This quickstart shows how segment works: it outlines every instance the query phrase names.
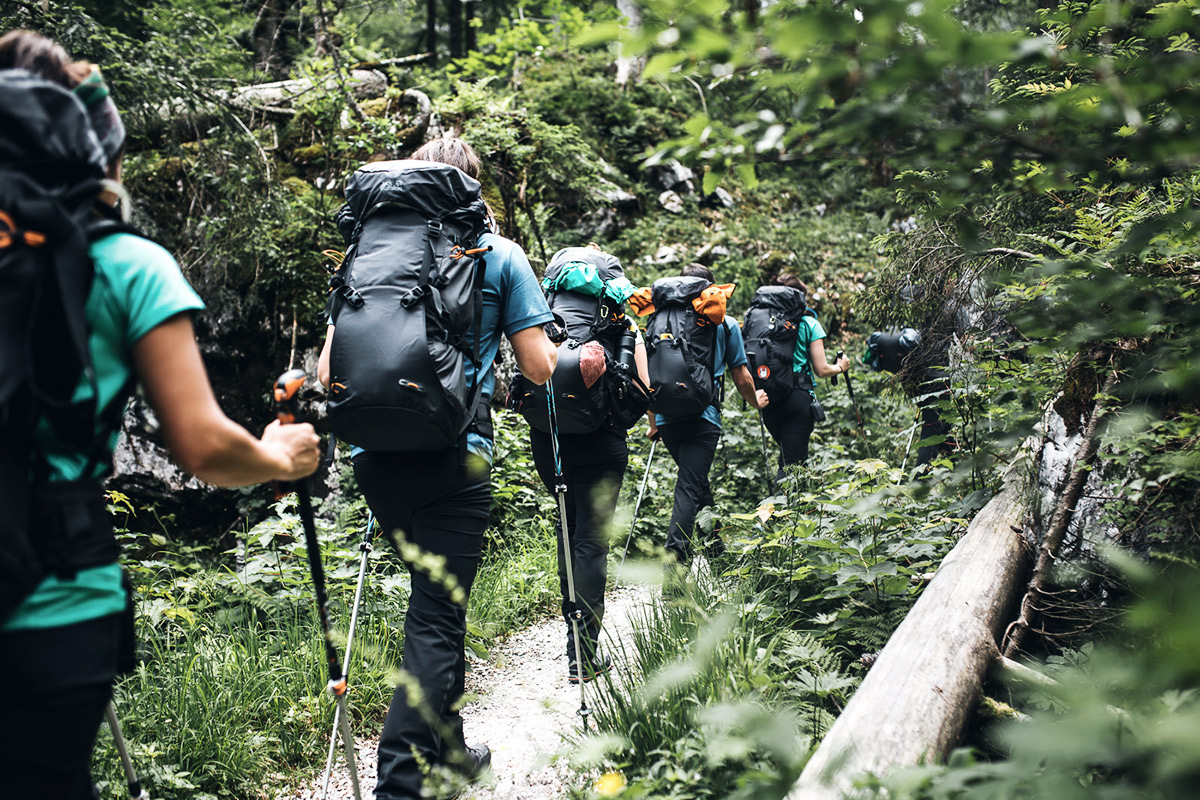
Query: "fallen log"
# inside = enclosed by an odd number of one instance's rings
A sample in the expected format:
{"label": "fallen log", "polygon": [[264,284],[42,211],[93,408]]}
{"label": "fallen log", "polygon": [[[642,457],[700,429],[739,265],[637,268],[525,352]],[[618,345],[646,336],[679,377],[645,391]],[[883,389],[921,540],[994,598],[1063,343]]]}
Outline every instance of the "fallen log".
{"label": "fallen log", "polygon": [[834,800],[853,795],[853,778],[867,774],[884,774],[896,767],[943,759],[957,743],[965,722],[977,702],[988,671],[1000,654],[998,644],[1029,577],[1030,561],[1019,527],[1026,513],[1023,486],[1016,469],[1010,468],[1001,491],[977,514],[960,542],[952,549],[917,602],[890,639],[862,683],[805,768],[788,796],[789,800]]}

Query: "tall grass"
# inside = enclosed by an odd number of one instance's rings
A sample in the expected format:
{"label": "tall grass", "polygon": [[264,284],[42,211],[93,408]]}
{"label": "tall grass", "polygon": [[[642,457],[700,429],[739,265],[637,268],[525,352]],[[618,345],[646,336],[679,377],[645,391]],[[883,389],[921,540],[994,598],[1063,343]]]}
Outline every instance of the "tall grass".
{"label": "tall grass", "polygon": [[[302,543],[294,534],[298,521],[288,504],[280,504],[276,515],[250,531],[244,568],[235,572],[228,556],[193,547],[152,546],[148,540],[132,541],[133,546],[154,551],[132,565],[139,607],[139,665],[117,685],[116,703],[137,767],[156,798],[269,798],[285,785],[306,782],[321,771],[334,707],[326,690],[327,670]],[[504,535],[491,531],[468,611],[469,645],[481,655],[493,639],[525,623],[557,596],[553,531],[545,521],[533,520],[526,529]],[[410,584],[407,572],[391,548],[379,540],[370,561],[352,657],[347,665],[351,686],[351,722],[358,735],[377,732],[391,698],[403,652],[403,624]],[[362,519],[354,518],[345,529],[321,529],[330,598],[330,616],[344,645],[357,572]],[[110,735],[104,732],[94,758],[103,797],[124,797],[124,783]]]}

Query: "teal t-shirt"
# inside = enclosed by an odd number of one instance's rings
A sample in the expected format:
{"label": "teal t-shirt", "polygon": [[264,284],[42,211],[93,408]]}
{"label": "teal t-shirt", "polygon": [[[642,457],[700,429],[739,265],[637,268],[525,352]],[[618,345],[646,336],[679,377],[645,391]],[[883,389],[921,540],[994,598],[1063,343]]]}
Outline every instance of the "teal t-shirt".
{"label": "teal t-shirt", "polygon": [[[714,338],[714,383],[719,385],[727,367],[734,368],[745,365],[748,361],[745,351],[744,341],[740,325],[733,317],[726,315],[721,329],[718,329]],[[655,414],[655,425],[659,426],[701,418],[720,428],[720,408],[714,404],[707,406],[702,414],[688,417],[666,417],[659,414]]]}
{"label": "teal t-shirt", "polygon": [[[147,333],[176,314],[203,309],[203,302],[184,278],[174,258],[162,247],[140,237],[123,233],[104,237],[91,245],[90,254],[95,265],[95,276],[86,305],[86,315],[90,326],[89,347],[96,375],[98,411],[108,405],[124,386],[133,372],[133,345]],[[119,565],[113,564],[80,571],[72,580],[65,581],[53,576],[47,577],[4,623],[2,630],[58,627],[86,621],[121,611],[126,603]],[[51,480],[75,480],[83,477],[88,455],[62,447],[47,426],[37,430],[37,446],[51,468]],[[111,467],[111,457],[96,466],[94,477],[102,477]],[[85,379],[76,390],[76,399],[84,399],[91,390]],[[105,446],[110,456],[119,434],[114,431]]]}
{"label": "teal t-shirt", "polygon": [[809,349],[812,342],[825,338],[827,334],[820,322],[811,314],[807,313],[801,317],[793,359],[793,372],[798,373],[808,373],[811,383],[816,385],[816,379],[811,369]]}

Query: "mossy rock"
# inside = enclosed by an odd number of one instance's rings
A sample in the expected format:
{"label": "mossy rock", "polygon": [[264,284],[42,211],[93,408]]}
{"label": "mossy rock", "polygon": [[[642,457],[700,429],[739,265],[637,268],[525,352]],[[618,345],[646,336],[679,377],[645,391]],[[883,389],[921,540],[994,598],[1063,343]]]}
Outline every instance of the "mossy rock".
{"label": "mossy rock", "polygon": [[375,118],[384,118],[388,114],[389,103],[393,101],[386,97],[381,97],[362,101],[358,103],[359,108],[365,116]]}
{"label": "mossy rock", "polygon": [[326,155],[326,150],[323,144],[318,143],[309,146],[296,148],[292,151],[293,159],[298,162],[303,163],[311,163],[315,161],[324,159]]}
{"label": "mossy rock", "polygon": [[281,182],[284,187],[297,197],[302,197],[313,192],[313,187],[301,178],[292,176],[284,178]]}

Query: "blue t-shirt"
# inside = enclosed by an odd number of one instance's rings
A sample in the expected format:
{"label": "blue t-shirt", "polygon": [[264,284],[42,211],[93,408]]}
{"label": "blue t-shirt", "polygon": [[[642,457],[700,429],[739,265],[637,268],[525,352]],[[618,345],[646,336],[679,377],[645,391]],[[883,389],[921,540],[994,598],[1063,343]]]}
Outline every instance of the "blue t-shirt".
{"label": "blue t-shirt", "polygon": [[[726,315],[721,328],[717,330],[714,339],[714,383],[719,385],[727,367],[734,368],[747,364],[747,359],[741,327],[733,317]],[[699,418],[706,420],[720,429],[720,408],[715,403],[705,408],[703,414],[685,417],[666,417],[659,414],[654,415],[657,426],[693,420]]]}
{"label": "blue t-shirt", "polygon": [[[488,233],[480,238],[480,246],[491,246],[493,250],[485,256],[485,269],[481,323],[481,362],[485,367],[481,403],[489,405],[495,389],[494,363],[499,347],[501,335],[509,336],[528,328],[543,325],[553,319],[539,282],[523,250],[512,241],[492,233]],[[492,462],[493,440],[472,432],[468,436],[468,450]],[[468,385],[473,385],[476,370],[468,358],[466,373]]]}
{"label": "blue t-shirt", "polygon": [[[478,242],[481,247],[491,246],[492,250],[483,257],[485,266],[481,320],[480,362],[485,368],[480,403],[489,405],[495,389],[494,363],[502,335],[509,336],[528,328],[543,325],[553,319],[538,280],[523,250],[512,241],[493,233],[485,233]],[[468,451],[492,463],[493,440],[471,431],[468,435]],[[466,380],[469,387],[474,385],[475,366],[468,357],[465,366]],[[364,450],[355,446],[351,452],[352,458]]]}
{"label": "blue t-shirt", "polygon": [[[96,376],[98,412],[112,402],[133,372],[133,345],[149,332],[178,313],[203,309],[202,301],[187,282],[173,257],[159,245],[137,236],[122,233],[100,238],[88,249],[95,266],[95,277],[84,309],[90,328],[88,344]],[[2,628],[6,630],[59,627],[95,619],[123,610],[127,601],[118,564],[114,564],[80,570],[71,581],[49,575],[14,611]],[[89,455],[63,446],[45,424],[37,430],[36,445],[51,469],[51,480],[75,480],[82,477]],[[97,463],[93,477],[99,477],[111,468],[111,457]],[[88,382],[82,379],[74,397],[86,398],[91,390]],[[113,431],[104,448],[107,454],[114,448],[118,432]]]}

